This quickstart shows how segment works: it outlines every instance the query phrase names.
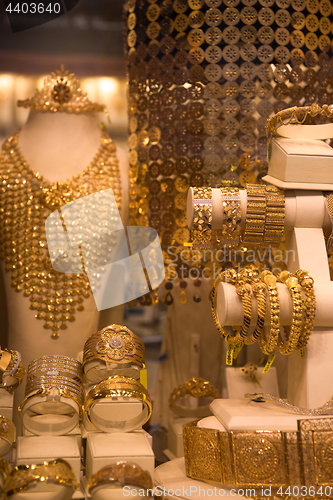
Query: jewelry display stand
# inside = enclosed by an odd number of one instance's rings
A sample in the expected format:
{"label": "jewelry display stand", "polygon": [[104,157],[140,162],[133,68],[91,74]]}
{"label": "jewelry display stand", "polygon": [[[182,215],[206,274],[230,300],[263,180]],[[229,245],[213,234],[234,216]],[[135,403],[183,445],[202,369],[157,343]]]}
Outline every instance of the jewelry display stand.
{"label": "jewelry display stand", "polygon": [[[325,151],[331,161],[332,150],[321,141],[304,141],[297,139],[282,139],[278,139],[273,147],[272,162],[274,177],[270,168],[266,180],[275,185],[294,189],[285,191],[285,221],[287,268],[292,273],[299,269],[305,269],[314,280],[314,287],[316,295],[316,314],[314,327],[302,360],[298,351],[289,355],[288,372],[288,400],[293,404],[301,407],[310,408],[321,406],[331,398],[333,393],[333,365],[331,361],[331,354],[333,347],[333,312],[332,308],[333,286],[330,277],[323,228],[331,228],[325,204],[325,198],[321,190],[333,188],[333,184],[312,184],[319,169],[331,170]],[[210,406],[215,417],[200,422],[200,427],[233,430],[297,430],[297,421],[301,417],[292,411],[270,403],[259,404],[248,400],[216,399]],[[241,325],[243,316],[242,302],[231,284],[220,283],[217,294],[217,314],[221,325]],[[159,467],[155,473],[156,484],[167,487],[191,484],[199,490],[199,486],[206,484],[186,477],[183,459],[178,459]],[[280,284],[278,290],[280,305],[280,321],[282,325],[291,325],[292,301],[286,285]],[[212,229],[222,229],[222,198],[218,189],[212,189]],[[247,199],[246,190],[241,190],[241,228],[245,227]],[[187,207],[189,228],[193,220],[193,190],[190,188]],[[251,324],[255,326],[257,314],[256,302],[253,298]],[[320,157],[312,154],[316,148],[324,152]],[[265,326],[270,324],[269,311],[266,311]],[[297,153],[297,159],[288,157],[289,152]],[[281,153],[278,163],[274,156],[277,150]],[[305,165],[305,174],[309,171],[309,176],[304,175],[301,165]],[[328,170],[323,177],[330,180]],[[285,181],[289,179],[293,182],[291,186]],[[191,499],[200,498],[194,494]]]}

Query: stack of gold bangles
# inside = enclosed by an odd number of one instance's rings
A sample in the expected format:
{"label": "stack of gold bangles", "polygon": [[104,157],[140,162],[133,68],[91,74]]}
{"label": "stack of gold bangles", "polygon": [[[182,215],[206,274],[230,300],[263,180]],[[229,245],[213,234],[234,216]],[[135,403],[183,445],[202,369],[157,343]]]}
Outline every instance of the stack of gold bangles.
{"label": "stack of gold bangles", "polygon": [[140,379],[140,370],[144,367],[145,353],[145,348],[141,339],[127,328],[128,327],[113,324],[99,331],[91,336],[84,345],[83,367],[87,381],[95,383],[100,381],[112,375],[119,375],[128,376],[135,379]]}
{"label": "stack of gold bangles", "polygon": [[26,371],[24,367],[21,362],[21,356],[19,352],[14,350],[0,350],[0,388],[4,389],[11,394],[20,386],[25,375]]}
{"label": "stack of gold bangles", "polygon": [[[80,421],[83,401],[83,397],[82,378],[83,376],[81,364],[75,359],[64,356],[44,356],[33,361],[29,364],[25,392],[25,398],[19,409],[24,427],[34,434],[66,434],[75,428]],[[58,415],[57,419],[49,423],[48,415]]]}
{"label": "stack of gold bangles", "polygon": [[85,397],[84,408],[85,423],[102,432],[130,432],[139,428],[147,422],[151,415],[152,410],[150,397],[146,387],[145,350],[142,340],[124,325],[111,324],[91,336],[84,345],[83,366],[86,381],[90,384]]}
{"label": "stack of gold bangles", "polygon": [[[300,270],[293,274],[283,270],[278,279],[268,270],[263,271],[260,276],[257,270],[243,269],[238,273],[234,270],[229,269],[221,273],[215,281],[212,296],[212,311],[214,322],[221,335],[229,345],[227,356],[227,364],[232,364],[232,361],[236,356],[243,344],[249,345],[257,341],[264,354],[271,356],[264,370],[268,370],[274,360],[275,355],[274,350],[278,349],[281,353],[287,355],[296,350],[300,350],[302,357],[313,327],[316,309],[316,299],[313,285],[314,281],[305,270]],[[233,284],[243,304],[243,325],[239,328],[234,327],[234,335],[228,333],[219,321],[217,313],[217,288],[223,282]],[[292,300],[292,316],[291,327],[286,328],[286,342],[282,337],[280,330],[280,309],[279,298],[276,284],[278,280],[287,286]],[[253,332],[249,335],[250,326],[252,315],[252,295],[257,299],[257,323]],[[267,336],[264,325],[267,307],[269,303],[270,319],[270,326]]]}
{"label": "stack of gold bangles", "polygon": [[[8,475],[5,481],[3,491],[3,498],[8,499],[21,492],[32,490],[32,486],[34,492],[39,492],[44,490],[39,488],[47,483],[53,483],[58,485],[68,487],[71,491],[70,495],[78,488],[79,484],[76,479],[73,470],[68,462],[60,458],[48,462],[44,462],[40,464],[16,466]],[[66,498],[71,498],[71,496],[66,495]]]}
{"label": "stack of gold bangles", "polygon": [[212,229],[213,219],[213,192],[211,188],[193,188],[194,201],[193,205],[194,215],[191,234],[193,245],[198,247],[221,246],[228,248],[234,248],[242,245],[246,247],[255,247],[261,244],[274,247],[279,245],[284,235],[285,205],[284,191],[274,185],[266,184],[247,184],[247,210],[244,234],[241,233],[241,198],[238,188],[220,188],[223,215],[222,220],[222,229]]}

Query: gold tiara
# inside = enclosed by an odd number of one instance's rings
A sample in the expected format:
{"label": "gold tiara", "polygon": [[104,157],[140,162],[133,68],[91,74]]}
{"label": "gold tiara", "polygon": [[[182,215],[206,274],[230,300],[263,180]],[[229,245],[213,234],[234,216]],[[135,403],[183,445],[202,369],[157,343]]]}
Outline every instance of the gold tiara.
{"label": "gold tiara", "polygon": [[89,100],[86,93],[81,90],[79,80],[75,78],[75,74],[65,70],[64,65],[61,65],[59,70],[53,72],[44,79],[43,86],[40,90],[36,89],[35,93],[32,98],[17,101],[19,107],[29,108],[43,112],[64,112],[72,114],[89,113],[94,113],[106,111],[106,106],[102,104],[94,103]]}

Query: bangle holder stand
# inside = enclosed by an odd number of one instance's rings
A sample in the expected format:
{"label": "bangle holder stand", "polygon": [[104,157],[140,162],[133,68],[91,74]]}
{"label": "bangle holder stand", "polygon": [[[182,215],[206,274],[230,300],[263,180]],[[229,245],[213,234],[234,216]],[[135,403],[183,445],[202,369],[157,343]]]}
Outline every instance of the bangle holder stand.
{"label": "bangle holder stand", "polygon": [[[333,317],[332,310],[333,284],[330,279],[323,229],[331,227],[322,190],[333,190],[333,172],[331,166],[333,151],[329,146],[321,141],[314,140],[306,141],[297,139],[273,139],[272,156],[266,181],[285,189],[286,204],[285,225],[288,271],[293,272],[299,269],[304,269],[314,278],[317,307],[314,328],[305,351],[305,358],[301,359],[299,352],[294,352],[288,356],[288,401],[295,405],[310,408],[321,406],[333,396],[333,365],[331,361],[331,355],[333,348]],[[268,402],[261,404],[247,400],[227,399],[216,399],[209,405],[214,415],[199,422],[199,426],[229,431],[236,430],[296,430],[299,418],[309,418]],[[156,484],[167,488],[173,486],[186,487],[193,486],[193,494],[189,497],[194,500],[200,498],[198,491],[202,487],[201,495],[209,489],[208,483],[199,481],[186,477],[184,459],[177,459],[158,468],[155,473]],[[241,325],[243,316],[242,303],[233,286],[221,282],[217,294],[217,312],[221,325]],[[291,324],[292,306],[291,299],[287,288],[282,285],[278,287],[282,325]],[[220,198],[219,190],[212,189],[212,229],[222,229]],[[246,190],[241,190],[241,226],[244,230],[246,215]],[[193,190],[190,188],[187,207],[189,228],[193,220]],[[254,300],[251,323],[255,325],[256,305]],[[268,313],[265,324],[269,324]],[[177,483],[170,478],[177,477]]]}

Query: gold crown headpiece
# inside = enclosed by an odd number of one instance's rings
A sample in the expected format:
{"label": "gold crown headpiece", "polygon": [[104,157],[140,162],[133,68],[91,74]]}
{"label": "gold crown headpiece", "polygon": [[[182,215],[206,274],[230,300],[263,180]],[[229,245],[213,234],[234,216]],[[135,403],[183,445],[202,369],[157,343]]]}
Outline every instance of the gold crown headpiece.
{"label": "gold crown headpiece", "polygon": [[43,112],[64,112],[72,114],[87,113],[95,113],[105,111],[106,109],[105,105],[91,102],[88,98],[86,93],[81,90],[79,80],[75,77],[74,73],[69,73],[62,64],[59,71],[53,72],[44,79],[43,86],[40,90],[36,90],[32,98],[18,101],[17,105],[20,107],[29,108]]}

